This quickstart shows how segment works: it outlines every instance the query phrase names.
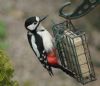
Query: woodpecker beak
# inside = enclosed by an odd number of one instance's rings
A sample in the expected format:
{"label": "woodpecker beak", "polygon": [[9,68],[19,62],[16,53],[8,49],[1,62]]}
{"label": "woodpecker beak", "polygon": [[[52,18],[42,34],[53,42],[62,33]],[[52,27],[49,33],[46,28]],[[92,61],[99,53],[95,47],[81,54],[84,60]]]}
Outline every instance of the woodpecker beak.
{"label": "woodpecker beak", "polygon": [[46,16],[42,18],[40,18],[40,22],[41,22],[47,18],[48,16],[49,15]]}

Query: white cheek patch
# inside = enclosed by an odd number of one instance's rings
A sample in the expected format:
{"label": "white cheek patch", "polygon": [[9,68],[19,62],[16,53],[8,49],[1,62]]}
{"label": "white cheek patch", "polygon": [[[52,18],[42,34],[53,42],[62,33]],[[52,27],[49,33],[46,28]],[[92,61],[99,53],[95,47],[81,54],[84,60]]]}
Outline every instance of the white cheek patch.
{"label": "white cheek patch", "polygon": [[30,25],[27,27],[29,30],[35,30],[35,29],[37,25],[38,24],[34,25],[34,23]]}

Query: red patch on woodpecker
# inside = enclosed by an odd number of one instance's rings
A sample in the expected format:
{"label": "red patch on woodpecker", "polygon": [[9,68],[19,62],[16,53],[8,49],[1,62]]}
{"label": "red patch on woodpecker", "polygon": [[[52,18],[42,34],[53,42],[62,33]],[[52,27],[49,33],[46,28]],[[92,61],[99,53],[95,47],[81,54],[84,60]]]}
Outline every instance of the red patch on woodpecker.
{"label": "red patch on woodpecker", "polygon": [[53,50],[54,52],[50,52],[47,56],[48,63],[52,65],[54,65],[58,64],[58,60],[56,56],[55,51],[56,50]]}

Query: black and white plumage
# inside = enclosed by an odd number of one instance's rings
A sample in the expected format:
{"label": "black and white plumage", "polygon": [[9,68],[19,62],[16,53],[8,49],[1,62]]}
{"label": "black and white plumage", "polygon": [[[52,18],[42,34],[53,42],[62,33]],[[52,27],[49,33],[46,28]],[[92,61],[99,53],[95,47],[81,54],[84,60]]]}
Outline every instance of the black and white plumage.
{"label": "black and white plumage", "polygon": [[63,71],[67,74],[73,77],[74,77],[74,75],[70,70],[66,69],[62,66],[57,63],[54,65],[50,64],[47,59],[48,53],[53,51],[54,48],[53,43],[53,39],[49,32],[41,25],[41,21],[42,21],[47,17],[45,17],[41,19],[39,17],[36,16],[28,18],[25,22],[25,27],[28,31],[27,35],[29,43],[36,56],[37,56],[39,60],[43,66],[43,67],[47,69],[47,70],[51,76],[53,75],[52,68],[52,67],[61,69]]}
{"label": "black and white plumage", "polygon": [[28,31],[27,35],[29,43],[36,56],[38,57],[39,61],[43,64],[44,68],[46,68],[51,76],[53,74],[52,71],[51,67],[52,66],[48,65],[47,56],[46,50],[48,53],[51,49],[52,51],[53,46],[52,42],[51,44],[52,38],[51,36],[48,32],[40,23],[42,20],[39,19],[39,17],[31,17],[25,22],[25,26]]}

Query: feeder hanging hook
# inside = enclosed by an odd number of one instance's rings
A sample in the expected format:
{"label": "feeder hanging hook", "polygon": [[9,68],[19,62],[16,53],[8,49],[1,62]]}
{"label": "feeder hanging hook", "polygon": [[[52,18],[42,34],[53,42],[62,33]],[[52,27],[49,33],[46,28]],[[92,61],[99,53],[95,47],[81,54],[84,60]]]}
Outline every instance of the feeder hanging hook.
{"label": "feeder hanging hook", "polygon": [[76,8],[72,13],[65,13],[63,9],[67,6],[71,4],[71,2],[68,2],[61,7],[59,11],[59,15],[64,18],[66,19],[70,19],[70,20],[79,18],[86,15],[87,14],[98,5],[100,4],[100,0],[83,0],[81,4],[78,6]]}

